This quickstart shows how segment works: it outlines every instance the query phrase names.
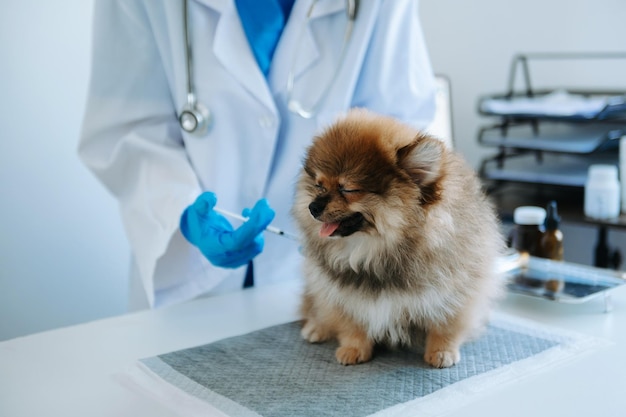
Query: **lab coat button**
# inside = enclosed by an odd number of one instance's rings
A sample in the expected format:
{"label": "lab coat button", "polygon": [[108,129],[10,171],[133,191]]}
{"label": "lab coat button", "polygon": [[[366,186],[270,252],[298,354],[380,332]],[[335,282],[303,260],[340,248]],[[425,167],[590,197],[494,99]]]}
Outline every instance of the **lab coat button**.
{"label": "lab coat button", "polygon": [[259,119],[259,125],[263,128],[272,128],[274,124],[273,119],[269,116],[264,116],[260,118]]}

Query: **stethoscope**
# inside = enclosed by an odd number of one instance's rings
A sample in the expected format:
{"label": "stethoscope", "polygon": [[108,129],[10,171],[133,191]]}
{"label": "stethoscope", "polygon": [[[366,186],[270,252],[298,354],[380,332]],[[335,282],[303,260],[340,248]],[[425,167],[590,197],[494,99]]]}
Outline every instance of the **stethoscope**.
{"label": "stethoscope", "polygon": [[[199,136],[205,135],[212,121],[212,115],[208,108],[198,102],[194,89],[192,67],[193,69],[192,43],[189,25],[188,0],[183,0],[183,17],[185,48],[187,101],[179,113],[179,120],[180,126],[185,132]],[[358,11],[359,0],[346,0],[347,24],[339,60],[331,78],[316,101],[309,106],[305,106],[298,100],[293,97],[295,74],[295,66],[299,53],[295,54],[287,80],[287,101],[289,110],[304,118],[312,118],[318,113],[320,105],[324,102],[337,78],[339,70],[343,63]],[[314,7],[318,0],[314,0],[307,13],[307,24],[311,17]],[[301,44],[307,25],[304,24],[298,40]]]}

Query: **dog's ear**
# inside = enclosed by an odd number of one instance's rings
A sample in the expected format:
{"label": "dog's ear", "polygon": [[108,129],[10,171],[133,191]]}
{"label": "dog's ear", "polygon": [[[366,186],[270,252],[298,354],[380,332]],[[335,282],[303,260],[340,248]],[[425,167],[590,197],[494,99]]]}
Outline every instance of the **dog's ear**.
{"label": "dog's ear", "polygon": [[441,170],[444,146],[440,140],[419,134],[412,143],[397,150],[397,163],[413,180],[417,184],[422,187],[430,185],[436,182],[442,174]]}

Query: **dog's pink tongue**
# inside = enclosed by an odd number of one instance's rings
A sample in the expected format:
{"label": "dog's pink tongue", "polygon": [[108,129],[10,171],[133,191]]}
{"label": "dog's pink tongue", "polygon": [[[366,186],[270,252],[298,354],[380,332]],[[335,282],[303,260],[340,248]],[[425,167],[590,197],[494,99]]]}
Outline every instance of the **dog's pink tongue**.
{"label": "dog's pink tongue", "polygon": [[323,224],[319,232],[319,236],[322,237],[327,237],[331,235],[339,226],[339,223],[323,223]]}

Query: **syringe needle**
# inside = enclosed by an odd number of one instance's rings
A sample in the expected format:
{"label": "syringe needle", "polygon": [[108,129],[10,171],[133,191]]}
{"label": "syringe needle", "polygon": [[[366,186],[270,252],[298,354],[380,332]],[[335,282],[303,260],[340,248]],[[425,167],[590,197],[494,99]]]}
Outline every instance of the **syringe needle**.
{"label": "syringe needle", "polygon": [[[215,211],[225,216],[244,222],[248,220],[248,218],[232,212],[217,207],[213,207]],[[294,240],[294,241],[298,241],[298,239],[295,235],[285,232],[280,229],[270,225],[268,225],[265,230],[272,233]]]}

